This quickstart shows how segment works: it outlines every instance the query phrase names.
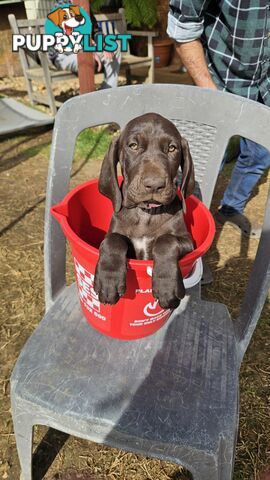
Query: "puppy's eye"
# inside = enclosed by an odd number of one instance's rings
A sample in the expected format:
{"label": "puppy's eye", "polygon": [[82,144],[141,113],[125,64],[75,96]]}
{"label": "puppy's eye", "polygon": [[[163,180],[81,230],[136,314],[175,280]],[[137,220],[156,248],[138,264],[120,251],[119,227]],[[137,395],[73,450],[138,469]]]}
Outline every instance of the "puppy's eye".
{"label": "puppy's eye", "polygon": [[129,144],[129,148],[131,148],[133,150],[138,150],[138,144],[135,142],[133,142]]}
{"label": "puppy's eye", "polygon": [[69,19],[68,18],[67,14],[64,14],[63,19],[65,20]]}
{"label": "puppy's eye", "polygon": [[168,151],[170,152],[174,152],[176,150],[176,146],[171,144],[170,146],[169,144]]}

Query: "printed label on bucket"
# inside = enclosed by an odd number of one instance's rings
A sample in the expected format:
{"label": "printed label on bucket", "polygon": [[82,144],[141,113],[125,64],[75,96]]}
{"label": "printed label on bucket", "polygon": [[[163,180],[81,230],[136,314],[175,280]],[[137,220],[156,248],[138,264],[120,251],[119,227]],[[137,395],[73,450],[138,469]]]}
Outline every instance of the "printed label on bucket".
{"label": "printed label on bucket", "polygon": [[94,282],[94,275],[86,270],[77,260],[78,259],[74,258],[74,262],[78,288],[80,299],[85,308],[93,315],[102,321],[106,321],[106,317],[101,314],[101,305],[99,301],[98,297],[93,288]]}
{"label": "printed label on bucket", "polygon": [[169,310],[165,310],[160,307],[157,300],[152,301],[154,302],[150,302],[145,305],[143,309],[143,314],[144,314],[146,318],[135,320],[131,323],[130,322],[130,326],[137,327],[144,325],[150,325],[161,320],[165,317],[168,316]]}

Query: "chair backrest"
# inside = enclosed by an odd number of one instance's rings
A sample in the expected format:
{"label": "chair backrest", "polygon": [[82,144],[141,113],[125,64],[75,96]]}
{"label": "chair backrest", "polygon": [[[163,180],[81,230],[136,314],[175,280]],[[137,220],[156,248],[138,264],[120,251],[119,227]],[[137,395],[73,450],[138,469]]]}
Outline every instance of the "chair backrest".
{"label": "chair backrest", "polygon": [[95,17],[99,26],[102,31],[103,35],[112,34],[125,34],[127,30],[127,27],[123,8],[121,8],[117,13],[99,14],[95,14]]}
{"label": "chair backrest", "polygon": [[[48,308],[65,284],[65,239],[59,226],[50,214],[50,208],[62,200],[68,191],[70,174],[76,138],[81,131],[89,127],[115,122],[122,128],[129,120],[146,112],[156,112],[172,120],[189,142],[195,166],[196,179],[199,184],[203,201],[208,206],[210,205],[221,162],[229,139],[236,134],[250,139],[270,150],[269,126],[270,122],[270,109],[263,105],[231,94],[184,85],[164,85],[142,85],[123,87],[118,89],[96,92],[73,98],[63,105],[56,116],[48,178],[45,229],[45,278],[46,300]],[[248,344],[262,308],[270,278],[270,255],[263,261],[259,252],[269,248],[270,207],[267,211],[264,229],[254,267],[256,269],[259,261],[260,283],[251,279],[247,291],[250,296],[245,298],[236,329],[237,336],[242,345],[243,352]],[[252,311],[246,312],[252,305]]]}
{"label": "chair backrest", "polygon": [[[45,18],[41,19],[17,19],[12,13],[8,17],[11,28],[13,34],[21,34],[25,35],[29,34],[33,35],[40,34],[44,34]],[[23,68],[28,68],[35,67],[41,63],[40,58],[40,54],[43,52],[34,52],[30,51],[26,48],[19,48],[19,53]]]}
{"label": "chair backrest", "polygon": [[125,18],[124,9],[120,8],[118,12],[114,13],[99,13],[95,14],[95,17],[101,30],[102,30],[103,35],[108,35],[112,34],[116,35],[120,33],[126,33],[127,29],[127,26]]}
{"label": "chair backrest", "polygon": [[[94,14],[100,29],[104,35],[115,34],[115,35],[120,34],[125,34],[127,31],[127,25],[123,8],[120,8],[118,12],[114,13],[102,14]],[[129,52],[129,45],[128,47],[128,54]]]}

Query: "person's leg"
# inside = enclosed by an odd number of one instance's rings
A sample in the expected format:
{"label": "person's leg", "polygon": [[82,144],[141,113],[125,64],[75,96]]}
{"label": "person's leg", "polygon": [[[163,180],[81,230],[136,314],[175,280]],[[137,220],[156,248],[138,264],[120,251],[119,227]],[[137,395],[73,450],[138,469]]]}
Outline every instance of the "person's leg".
{"label": "person's leg", "polygon": [[221,209],[224,214],[243,213],[246,204],[254,188],[266,169],[270,167],[270,154],[268,150],[253,141],[242,138],[240,142],[240,153],[233,170],[230,182],[225,192],[221,203],[222,207]]}
{"label": "person's leg", "polygon": [[118,76],[120,67],[121,59],[121,52],[119,48],[118,48],[111,62],[101,54],[101,58],[103,62],[104,68],[104,79],[101,85],[101,89],[112,88],[113,88],[117,87],[118,83]]}
{"label": "person's leg", "polygon": [[253,227],[246,217],[243,214],[244,209],[247,202],[252,193],[252,191],[260,179],[265,170],[270,167],[270,153],[265,148],[250,140],[242,138],[240,142],[240,153],[233,170],[230,182],[225,192],[221,203],[221,207],[216,216],[217,220],[222,223],[228,222],[240,228],[245,235],[253,237],[258,237],[260,233],[260,229]]}
{"label": "person's leg", "polygon": [[70,71],[73,73],[77,74],[78,72],[78,65],[77,54],[71,53],[67,55],[63,53],[63,54],[56,55],[58,56],[54,59],[54,64],[57,69],[59,70]]}

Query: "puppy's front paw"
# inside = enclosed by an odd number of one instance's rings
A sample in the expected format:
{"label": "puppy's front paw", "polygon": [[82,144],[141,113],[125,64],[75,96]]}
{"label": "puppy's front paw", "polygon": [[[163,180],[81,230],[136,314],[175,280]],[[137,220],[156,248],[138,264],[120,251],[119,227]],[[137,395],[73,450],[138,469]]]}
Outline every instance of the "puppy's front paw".
{"label": "puppy's front paw", "polygon": [[185,297],[185,290],[182,277],[178,270],[174,273],[176,274],[168,273],[165,275],[161,273],[153,273],[153,285],[152,289],[154,298],[159,299],[159,304],[162,308],[169,309],[174,309],[178,307],[181,299]]}
{"label": "puppy's front paw", "polygon": [[106,270],[102,270],[97,267],[94,282],[94,289],[98,296],[100,302],[104,304],[108,304],[112,305],[117,303],[120,297],[123,296],[126,290],[126,271],[123,269],[115,272]]}

